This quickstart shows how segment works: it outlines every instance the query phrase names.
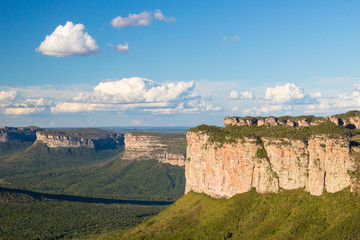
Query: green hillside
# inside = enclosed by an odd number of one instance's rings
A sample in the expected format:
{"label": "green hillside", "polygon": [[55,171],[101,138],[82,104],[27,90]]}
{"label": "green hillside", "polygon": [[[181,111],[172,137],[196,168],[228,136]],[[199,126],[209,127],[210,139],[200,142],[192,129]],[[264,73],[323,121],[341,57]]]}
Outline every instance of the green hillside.
{"label": "green hillside", "polygon": [[286,191],[276,194],[259,194],[254,191],[237,195],[229,199],[214,199],[204,194],[197,194],[192,192],[184,196],[155,217],[145,221],[123,235],[102,235],[98,238],[111,239],[360,239],[360,198],[347,190],[333,194],[327,193],[319,197],[310,195],[299,188],[298,190]]}

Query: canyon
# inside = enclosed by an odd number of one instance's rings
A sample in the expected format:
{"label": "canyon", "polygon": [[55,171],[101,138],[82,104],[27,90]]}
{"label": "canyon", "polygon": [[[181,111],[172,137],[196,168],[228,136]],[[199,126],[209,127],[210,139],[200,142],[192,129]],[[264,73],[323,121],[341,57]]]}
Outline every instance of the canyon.
{"label": "canyon", "polygon": [[243,118],[233,117],[225,118],[224,122],[227,127],[222,128],[207,126],[200,126],[194,129],[190,129],[187,134],[187,158],[185,167],[186,187],[185,193],[192,191],[199,193],[205,193],[216,198],[229,198],[237,194],[247,192],[254,188],[259,193],[276,193],[280,191],[301,188],[313,195],[322,195],[325,191],[332,193],[348,188],[353,192],[357,187],[355,176],[358,171],[357,167],[359,148],[359,144],[356,140],[356,129],[359,125],[360,114],[354,111],[346,114],[331,116],[324,118],[313,118],[309,119],[302,117],[290,119],[293,124],[278,124],[280,118],[253,118],[249,117]]}

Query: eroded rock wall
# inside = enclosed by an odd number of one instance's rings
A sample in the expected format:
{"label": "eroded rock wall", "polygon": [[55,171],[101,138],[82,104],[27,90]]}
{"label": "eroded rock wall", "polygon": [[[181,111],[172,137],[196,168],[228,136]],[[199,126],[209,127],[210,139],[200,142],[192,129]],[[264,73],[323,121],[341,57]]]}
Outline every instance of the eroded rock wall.
{"label": "eroded rock wall", "polygon": [[190,191],[207,194],[216,198],[224,197],[228,198],[237,194],[250,191],[253,186],[258,193],[274,193],[283,189],[288,190],[302,188],[314,195],[321,195],[324,191],[331,192],[336,192],[351,186],[352,182],[348,172],[354,169],[354,160],[350,154],[350,142],[345,138],[332,139],[325,135],[314,136],[305,141],[295,140],[285,138],[281,139],[261,138],[246,138],[240,139],[235,143],[227,143],[221,144],[208,142],[209,135],[199,132],[187,132],[187,159],[185,167],[186,185],[186,193]]}
{"label": "eroded rock wall", "polygon": [[184,166],[186,157],[185,153],[172,152],[171,150],[178,141],[185,141],[185,137],[180,138],[179,136],[177,140],[170,141],[166,141],[169,136],[162,135],[150,134],[142,133],[125,133],[125,151],[123,157],[130,160],[140,160],[155,159],[163,163],[168,163],[173,165]]}

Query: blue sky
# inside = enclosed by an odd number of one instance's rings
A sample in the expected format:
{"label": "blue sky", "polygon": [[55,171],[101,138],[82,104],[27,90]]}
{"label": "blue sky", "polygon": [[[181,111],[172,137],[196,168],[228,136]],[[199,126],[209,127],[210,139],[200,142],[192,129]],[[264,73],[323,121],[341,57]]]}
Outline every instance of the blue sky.
{"label": "blue sky", "polygon": [[269,116],[313,114],[322,116],[360,108],[360,36],[358,28],[360,24],[360,1],[34,1],[14,1],[2,0],[0,7],[0,125],[15,126],[35,125],[44,127],[147,126],[194,126],[202,123],[220,125],[225,116],[234,115],[240,116],[255,115]]}

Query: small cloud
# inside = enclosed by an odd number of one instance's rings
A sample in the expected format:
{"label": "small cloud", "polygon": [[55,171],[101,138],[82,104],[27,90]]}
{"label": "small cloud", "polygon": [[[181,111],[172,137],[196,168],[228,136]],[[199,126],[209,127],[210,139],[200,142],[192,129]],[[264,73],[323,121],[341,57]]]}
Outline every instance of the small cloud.
{"label": "small cloud", "polygon": [[238,107],[234,107],[230,109],[233,111],[238,111]]}
{"label": "small cloud", "polygon": [[20,108],[9,108],[5,109],[5,114],[12,115],[25,115],[37,113],[45,111],[45,108],[41,107],[35,107],[31,108],[24,107]]}
{"label": "small cloud", "polygon": [[235,90],[234,90],[232,91],[231,91],[230,95],[230,99],[234,100],[239,99],[252,99],[254,98],[254,94],[252,92],[248,91],[239,92]]}
{"label": "small cloud", "polygon": [[230,43],[235,43],[239,41],[240,39],[241,38],[237,35],[236,35],[230,39]]}
{"label": "small cloud", "polygon": [[235,36],[231,37],[224,36],[222,37],[223,41],[229,41],[231,43],[235,43],[239,41],[240,41],[240,38],[237,33]]}
{"label": "small cloud", "polygon": [[272,101],[276,103],[282,103],[289,102],[296,99],[302,99],[306,96],[305,95],[302,89],[296,86],[295,84],[288,83],[284,85],[279,85],[273,88],[267,88],[266,91],[265,95],[265,99],[268,100]]}
{"label": "small cloud", "polygon": [[114,27],[119,28],[128,27],[145,26],[149,26],[154,19],[155,19],[172,23],[176,21],[176,19],[172,17],[167,17],[163,15],[159,9],[158,8],[155,12],[143,11],[142,13],[138,14],[130,14],[126,17],[123,17],[119,16],[115,18],[111,21],[111,25]]}
{"label": "small cloud", "polygon": [[108,46],[117,52],[120,52],[125,54],[129,54],[129,47],[127,42],[126,41],[124,45],[120,44],[117,45],[107,44]]}
{"label": "small cloud", "polygon": [[80,56],[89,55],[97,53],[98,47],[95,40],[86,32],[83,31],[85,27],[83,24],[73,24],[72,22],[68,21],[64,26],[60,25],[56,28],[52,34],[46,36],[44,41],[41,43],[39,47],[35,49],[36,52],[40,52],[44,55],[47,55],[57,57]]}
{"label": "small cloud", "polygon": [[155,12],[154,16],[156,19],[172,23],[173,23],[177,20],[173,17],[165,17],[158,8]]}

